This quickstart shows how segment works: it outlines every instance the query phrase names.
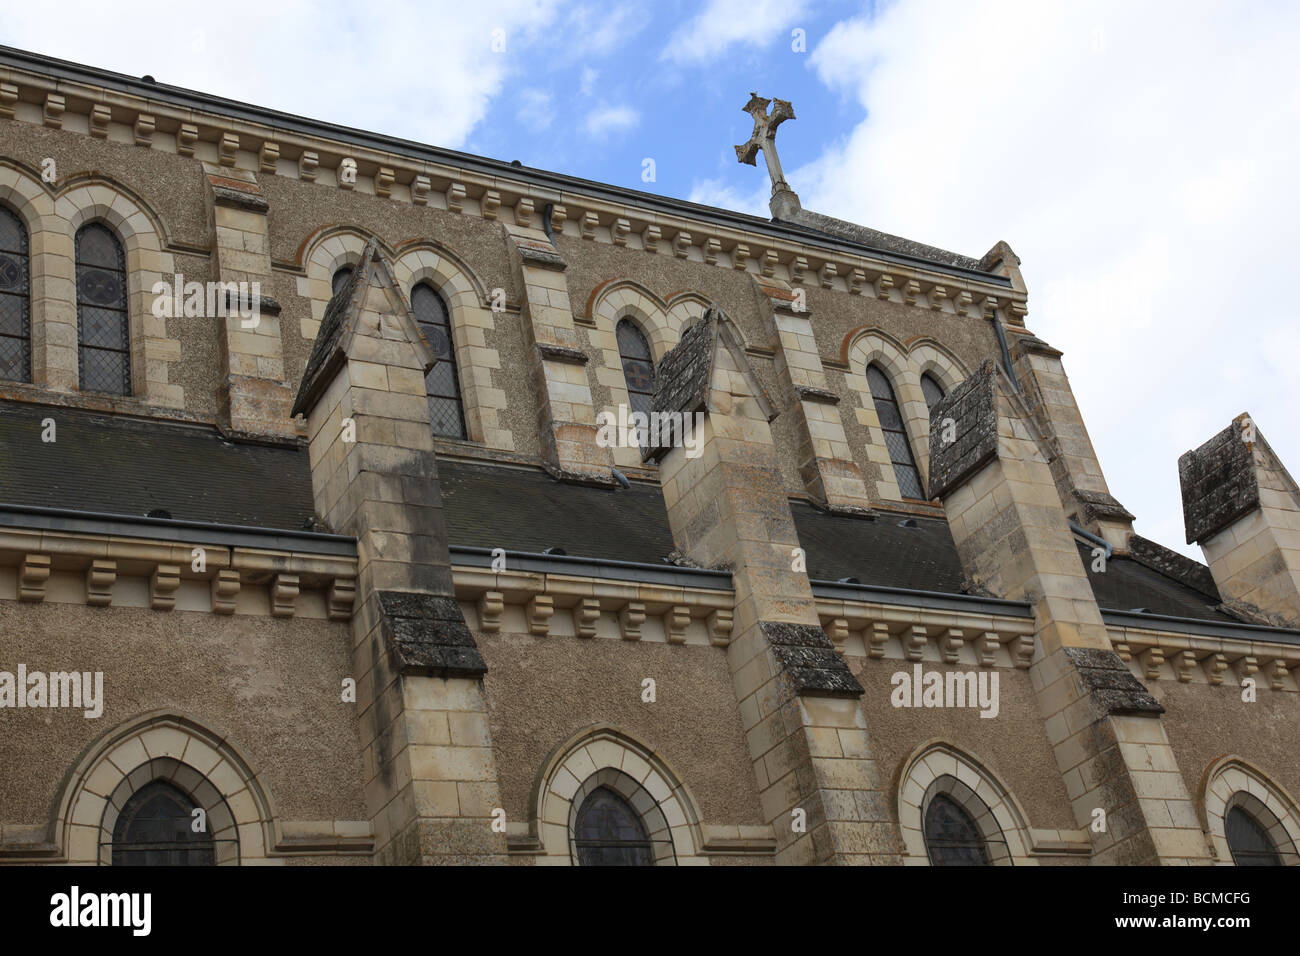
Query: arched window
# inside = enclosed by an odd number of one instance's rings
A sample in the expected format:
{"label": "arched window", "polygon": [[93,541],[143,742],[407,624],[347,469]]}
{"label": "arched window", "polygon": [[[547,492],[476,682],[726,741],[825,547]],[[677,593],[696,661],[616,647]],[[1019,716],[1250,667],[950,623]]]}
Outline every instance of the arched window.
{"label": "arched window", "polygon": [[901,495],[906,498],[921,499],[925,498],[917,468],[911,450],[903,419],[890,382],[883,372],[875,365],[868,365],[866,375],[878,418],[880,422]]}
{"label": "arched window", "polygon": [[331,295],[337,295],[352,276],[354,270],[352,266],[341,266],[333,275],[331,282]]}
{"label": "arched window", "polygon": [[0,380],[31,382],[30,281],[30,263],[27,231],[18,216],[8,209],[0,206]]}
{"label": "arched window", "polygon": [[924,825],[925,842],[931,864],[937,866],[979,866],[990,865],[985,839],[970,814],[946,793],[939,792],[933,796],[926,811]]}
{"label": "arched window", "polygon": [[1277,848],[1265,827],[1255,817],[1239,805],[1231,808],[1225,819],[1225,833],[1235,866],[1282,866],[1282,861]]}
{"label": "arched window", "polygon": [[422,283],[414,287],[411,294],[412,309],[419,327],[437,358],[435,365],[426,376],[427,395],[434,435],[462,439],[467,437],[448,310],[439,295],[428,284]]}
{"label": "arched window", "polygon": [[616,328],[616,336],[631,410],[650,415],[654,391],[654,362],[647,339],[638,326],[631,319],[625,318],[619,321]]}
{"label": "arched window", "polygon": [[921,375],[921,383],[922,391],[926,401],[928,410],[932,412],[937,403],[945,396],[945,390],[931,374],[927,372]]}
{"label": "arched window", "polygon": [[185,793],[169,782],[156,780],[138,790],[127,800],[118,817],[113,832],[112,865],[177,866],[200,866],[213,865],[215,861],[213,840],[206,827],[195,833],[194,826],[196,803]]}
{"label": "arched window", "polygon": [[638,814],[628,802],[607,786],[599,786],[588,795],[578,810],[575,828],[575,842],[579,864],[583,866],[650,866],[655,863],[651,842]]}
{"label": "arched window", "polygon": [[130,341],[125,258],[121,243],[115,234],[103,224],[96,222],[82,227],[77,233],[75,245],[78,316],[79,378],[81,390],[131,395]]}

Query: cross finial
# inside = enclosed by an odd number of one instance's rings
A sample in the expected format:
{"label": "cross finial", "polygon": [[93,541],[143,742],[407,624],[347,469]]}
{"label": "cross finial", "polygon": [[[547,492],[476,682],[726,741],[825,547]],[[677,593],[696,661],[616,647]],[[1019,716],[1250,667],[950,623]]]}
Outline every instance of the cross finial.
{"label": "cross finial", "polygon": [[[772,182],[773,212],[780,218],[784,218],[778,211],[778,205],[788,208],[789,201],[793,199],[793,210],[798,211],[798,199],[784,178],[775,144],[776,130],[783,121],[796,118],[791,103],[780,99],[771,100],[760,97],[752,91],[750,100],[742,109],[753,116],[754,126],[750,139],[746,143],[735,146],[738,162],[756,166],[756,152],[762,150]],[[768,110],[769,104],[774,104],[769,115]],[[778,200],[778,194],[789,194]]]}

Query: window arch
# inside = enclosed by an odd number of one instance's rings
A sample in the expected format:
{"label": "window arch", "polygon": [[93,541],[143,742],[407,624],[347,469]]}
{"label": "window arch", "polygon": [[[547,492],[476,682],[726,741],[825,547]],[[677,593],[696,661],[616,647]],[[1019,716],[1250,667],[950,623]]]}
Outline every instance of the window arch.
{"label": "window arch", "polygon": [[646,336],[634,321],[625,317],[616,324],[616,337],[631,411],[641,412],[647,415],[651,412],[655,385],[653,356]]}
{"label": "window arch", "polygon": [[354,267],[349,265],[345,265],[336,270],[331,279],[331,295],[338,295],[350,279],[354,271]]}
{"label": "window arch", "polygon": [[422,281],[412,289],[411,298],[412,310],[420,330],[428,342],[437,359],[434,366],[426,375],[426,386],[433,433],[439,436],[462,439],[467,437],[449,313],[442,299],[432,287]]}
{"label": "window arch", "polygon": [[900,491],[903,498],[926,499],[899,406],[888,378],[876,364],[870,364],[866,370],[866,376]]}
{"label": "window arch", "polygon": [[92,222],[78,230],[75,241],[78,320],[79,384],[81,390],[126,395],[132,394],[129,319],[124,248],[116,234],[101,222]]}
{"label": "window arch", "polygon": [[200,809],[197,803],[177,786],[165,780],[154,780],[132,794],[119,814],[113,830],[112,865],[177,866],[206,866],[215,864],[214,840],[205,825],[198,833],[194,830],[195,810]]}
{"label": "window arch", "polygon": [[926,401],[927,408],[931,413],[938,403],[945,395],[945,390],[935,377],[931,373],[927,372],[922,374],[920,381],[923,394]]}
{"label": "window arch", "polygon": [[1202,779],[1202,807],[1204,827],[1220,863],[1242,866],[1300,866],[1300,812],[1295,801],[1282,787],[1251,765],[1234,756],[1225,756],[1210,766]]}
{"label": "window arch", "polygon": [[654,864],[652,845],[640,816],[630,803],[609,786],[603,784],[590,792],[577,812],[575,823],[575,845],[579,866],[650,866]]}
{"label": "window arch", "polygon": [[0,380],[31,382],[30,272],[30,261],[27,231],[21,219],[7,208],[0,206]]}

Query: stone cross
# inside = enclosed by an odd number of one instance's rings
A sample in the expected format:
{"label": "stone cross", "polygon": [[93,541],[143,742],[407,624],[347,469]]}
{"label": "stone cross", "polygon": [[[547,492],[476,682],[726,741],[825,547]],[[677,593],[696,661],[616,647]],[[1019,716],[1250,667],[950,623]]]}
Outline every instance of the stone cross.
{"label": "stone cross", "polygon": [[[776,130],[783,121],[795,118],[791,102],[778,99],[774,101],[759,97],[755,91],[743,110],[754,117],[754,127],[750,138],[745,144],[735,146],[738,161],[752,166],[756,165],[755,157],[758,150],[762,150],[772,182],[772,192],[774,196],[781,191],[789,191],[789,186],[784,177],[775,145]],[[767,110],[769,103],[775,103],[769,116]]]}

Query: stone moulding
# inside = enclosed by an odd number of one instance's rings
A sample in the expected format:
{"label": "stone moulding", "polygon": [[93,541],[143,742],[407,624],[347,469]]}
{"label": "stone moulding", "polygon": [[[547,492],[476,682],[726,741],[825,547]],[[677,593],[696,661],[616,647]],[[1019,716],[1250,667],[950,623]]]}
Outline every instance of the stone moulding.
{"label": "stone moulding", "polygon": [[[149,606],[158,611],[172,611],[183,584],[200,580],[210,587],[212,613],[233,614],[241,590],[256,587],[267,589],[267,612],[282,618],[295,616],[300,590],[322,591],[327,616],[334,621],[351,618],[358,566],[355,557],[311,554],[152,539],[104,537],[21,528],[0,529],[0,564],[15,565],[19,600],[31,602],[46,601],[52,574],[79,573],[83,582],[82,601],[93,607],[113,606],[113,586],[123,578],[143,578],[148,584]],[[202,570],[195,570],[195,549],[202,551]]]}
{"label": "stone moulding", "polygon": [[[1246,677],[1254,678],[1257,688],[1267,687],[1273,691],[1297,692],[1300,687],[1300,644],[1269,643],[1264,641],[1240,641],[1110,625],[1107,630],[1120,660],[1147,680],[1176,680],[1183,683],[1231,684],[1238,687]],[[1230,670],[1234,679],[1224,678]]]}
{"label": "stone moulding", "polygon": [[[46,108],[34,121],[62,127],[67,101],[85,105],[87,135],[107,138],[109,125],[123,126],[140,147],[195,157],[199,149],[214,151],[213,159],[228,168],[316,181],[320,155],[351,156],[362,170],[366,190],[421,206],[436,197],[451,213],[473,210],[483,219],[496,220],[503,205],[513,210],[513,219],[534,218],[533,211],[556,199],[554,187],[530,182],[526,173],[512,180],[508,171],[459,165],[434,149],[399,152],[374,144],[383,138],[370,137],[366,146],[349,140],[344,128],[333,138],[280,124],[222,115],[215,101],[208,110],[170,102],[155,91],[146,96],[98,82],[87,68],[82,78],[63,77],[57,81],[28,65],[11,60],[7,63],[9,80],[0,93],[0,116],[14,119],[13,105],[26,90],[45,98]],[[1015,298],[1004,277],[852,244],[842,238],[752,231],[726,213],[702,219],[661,204],[644,207],[628,205],[629,196],[582,195],[575,180],[563,192],[571,235],[626,246],[628,233],[642,234],[651,225],[673,239],[673,254],[682,259],[697,245],[704,261],[716,267],[746,268],[750,257],[756,258],[763,274],[774,274],[779,262],[790,272],[805,271],[850,294],[860,291],[869,276],[886,276],[885,297],[896,273],[900,283],[920,281],[922,288],[941,287],[948,293],[938,301],[952,301],[953,294],[982,301],[994,293],[1017,318],[1025,312],[1023,297]],[[99,110],[107,94],[111,97],[118,119]],[[139,135],[151,124],[157,131],[175,136]],[[731,264],[719,253],[724,249],[736,250]],[[934,302],[917,302],[917,307],[935,308]],[[598,187],[598,194],[615,189]]]}

